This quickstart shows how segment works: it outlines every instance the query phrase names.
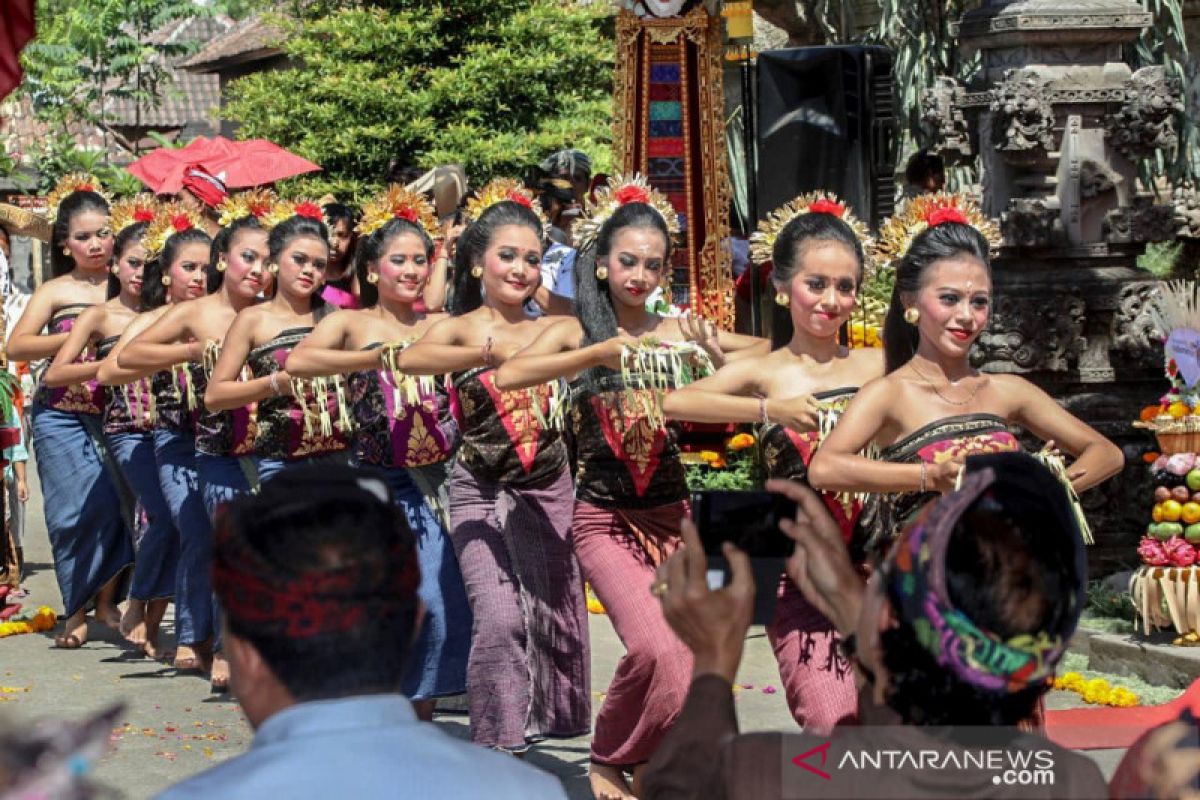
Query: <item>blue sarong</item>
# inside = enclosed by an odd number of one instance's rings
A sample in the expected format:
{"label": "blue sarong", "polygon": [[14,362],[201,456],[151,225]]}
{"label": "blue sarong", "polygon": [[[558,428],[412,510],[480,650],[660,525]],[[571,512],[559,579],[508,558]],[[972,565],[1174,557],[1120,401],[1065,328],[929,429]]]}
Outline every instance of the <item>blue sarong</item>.
{"label": "blue sarong", "polygon": [[194,645],[208,641],[214,634],[216,622],[213,611],[211,576],[212,546],[212,529],[200,490],[196,467],[194,437],[189,433],[167,428],[156,428],[153,433],[160,485],[180,537],[179,566],[177,572],[175,593],[177,638],[179,644]]}
{"label": "blue sarong", "polygon": [[107,472],[102,454],[79,414],[55,410],[35,401],[32,411],[32,439],[44,501],[45,518],[54,560],[55,571],[63,601],[65,615],[69,617],[86,608],[100,590],[133,562],[132,540],[124,517],[122,503],[113,479]]}
{"label": "blue sarong", "polygon": [[348,451],[341,451],[335,453],[304,458],[287,460],[265,457],[256,457],[256,463],[258,478],[258,486],[263,485],[283,470],[306,466],[326,464],[346,465],[349,461],[350,455]]}
{"label": "blue sarong", "polygon": [[110,451],[146,514],[147,523],[139,535],[135,531],[134,542],[135,561],[129,594],[132,599],[146,601],[174,597],[180,546],[179,537],[170,509],[161,489],[152,434],[148,432],[114,433],[107,436]]}

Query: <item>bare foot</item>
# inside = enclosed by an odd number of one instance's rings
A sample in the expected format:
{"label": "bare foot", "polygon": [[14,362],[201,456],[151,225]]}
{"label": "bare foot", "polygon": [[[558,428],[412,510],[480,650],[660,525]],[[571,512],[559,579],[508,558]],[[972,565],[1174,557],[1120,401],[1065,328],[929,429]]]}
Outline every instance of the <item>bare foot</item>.
{"label": "bare foot", "polygon": [[201,658],[195,649],[187,645],[179,645],[176,652],[173,665],[176,670],[183,672],[198,672],[203,670],[203,663]]}
{"label": "bare foot", "polygon": [[64,632],[55,638],[56,647],[63,649],[79,649],[87,640],[87,626],[86,613],[81,610],[64,622]]}
{"label": "bare foot", "polygon": [[119,631],[126,640],[135,645],[144,645],[147,639],[147,627],[145,621],[145,613],[146,605],[145,601],[135,600],[130,600],[120,621]]}
{"label": "bare foot", "polygon": [[97,621],[110,628],[119,631],[121,626],[123,616],[120,610],[117,606],[110,603],[102,604],[98,602],[94,613]]}
{"label": "bare foot", "polygon": [[603,765],[591,762],[589,766],[589,778],[594,797],[598,800],[633,800],[634,796],[622,770],[617,767]]}
{"label": "bare foot", "polygon": [[224,657],[222,653],[218,652],[213,654],[210,678],[211,688],[213,692],[221,692],[228,691],[230,678],[229,662]]}

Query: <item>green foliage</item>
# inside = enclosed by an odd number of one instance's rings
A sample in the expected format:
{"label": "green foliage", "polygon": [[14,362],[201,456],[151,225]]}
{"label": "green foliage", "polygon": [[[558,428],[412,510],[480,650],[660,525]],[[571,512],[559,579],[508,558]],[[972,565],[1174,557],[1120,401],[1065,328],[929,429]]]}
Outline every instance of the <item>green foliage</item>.
{"label": "green foliage", "polygon": [[[1136,67],[1162,65],[1168,77],[1177,80],[1185,90],[1194,75],[1188,66],[1188,52],[1182,12],[1183,0],[1141,0],[1142,5],[1154,15],[1154,23],[1142,32],[1134,47],[1134,63]],[[1181,181],[1194,181],[1200,174],[1200,132],[1195,121],[1200,109],[1195,107],[1196,93],[1184,91],[1185,110],[1174,117],[1180,146],[1174,154],[1159,154],[1143,166],[1143,181],[1152,186],[1151,177],[1166,175],[1175,185]]]}
{"label": "green foliage", "polygon": [[1183,247],[1182,242],[1156,242],[1148,244],[1145,251],[1137,260],[1137,265],[1160,279],[1166,279],[1174,277]]}
{"label": "green foliage", "polygon": [[109,194],[115,197],[130,196],[144,190],[143,184],[124,169],[107,163],[104,152],[84,150],[77,147],[69,135],[61,133],[50,137],[42,144],[34,163],[39,176],[37,191],[42,194],[46,193],[64,176],[71,173],[88,173],[96,176]]}
{"label": "green foliage", "polygon": [[1087,588],[1087,598],[1086,609],[1096,616],[1117,618],[1125,620],[1134,620],[1136,612],[1128,592],[1114,590],[1100,580],[1090,582]]}
{"label": "green foliage", "polygon": [[749,490],[761,488],[763,481],[760,465],[759,447],[757,441],[753,446],[737,451],[726,448],[721,455],[725,465],[715,465],[707,463],[685,465],[685,476],[689,491],[716,490]]}
{"label": "green foliage", "polygon": [[550,0],[437,2],[339,3],[317,1],[302,6],[296,19],[278,21],[287,32],[286,49],[296,68],[250,75],[232,83],[226,115],[242,123],[239,136],[268,138],[323,166],[325,172],[287,183],[283,192],[361,196],[380,184],[390,161],[426,167],[444,163],[461,163],[476,182],[498,175],[517,175],[555,149],[571,145],[592,154],[597,169],[608,169],[611,134],[613,43],[602,28],[611,12],[606,5],[580,6]]}

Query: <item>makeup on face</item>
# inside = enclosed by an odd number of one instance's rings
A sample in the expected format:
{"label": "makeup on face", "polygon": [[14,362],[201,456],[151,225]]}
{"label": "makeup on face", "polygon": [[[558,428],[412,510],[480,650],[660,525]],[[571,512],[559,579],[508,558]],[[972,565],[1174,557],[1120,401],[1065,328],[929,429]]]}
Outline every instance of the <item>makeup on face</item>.
{"label": "makeup on face", "polygon": [[608,273],[607,282],[613,298],[616,302],[631,306],[644,305],[647,296],[659,286],[664,272],[667,268],[667,244],[661,232],[655,228],[641,227],[626,227],[617,231],[612,238],[609,254],[605,258]]}
{"label": "makeup on face", "polygon": [[314,292],[323,281],[324,273],[327,268],[329,248],[323,241],[309,236],[301,236],[292,241],[281,253],[279,259],[279,278],[282,287],[284,280],[298,293],[308,295]]}
{"label": "makeup on face", "polygon": [[414,301],[421,296],[430,273],[429,255],[424,242],[420,237],[410,233],[402,233],[392,237],[374,268],[379,278],[377,285],[381,292],[401,300]]}
{"label": "makeup on face", "polygon": [[497,228],[483,256],[484,266],[484,286],[487,296],[502,302],[517,304],[523,303],[536,289],[539,283],[542,254],[541,240],[531,228],[521,225],[508,225]]}
{"label": "makeup on face", "polygon": [[173,301],[178,302],[203,296],[206,292],[207,277],[206,272],[210,247],[207,243],[194,242],[181,246],[174,261],[166,273],[171,278],[170,295]]}
{"label": "makeup on face", "polygon": [[112,257],[113,235],[106,215],[97,211],[81,211],[72,217],[69,223],[66,246],[77,265],[87,268],[97,268],[107,264]]}
{"label": "makeup on face", "polygon": [[269,253],[267,242],[268,237],[266,232],[258,229],[244,229],[236,234],[225,257],[226,265],[226,272],[224,280],[241,289],[250,296],[254,296],[270,285],[271,275],[265,266]]}
{"label": "makeup on face", "polygon": [[917,305],[920,312],[919,325],[923,336],[930,336],[949,354],[958,355],[964,348],[968,348],[987,326],[992,302],[990,278],[982,262],[967,256],[939,260],[928,267],[923,286],[918,295]]}
{"label": "makeup on face", "polygon": [[858,282],[861,268],[855,253],[841,242],[815,242],[801,251],[799,268],[791,280],[789,298],[793,325],[821,339],[836,336],[840,328],[849,318],[857,302]]}

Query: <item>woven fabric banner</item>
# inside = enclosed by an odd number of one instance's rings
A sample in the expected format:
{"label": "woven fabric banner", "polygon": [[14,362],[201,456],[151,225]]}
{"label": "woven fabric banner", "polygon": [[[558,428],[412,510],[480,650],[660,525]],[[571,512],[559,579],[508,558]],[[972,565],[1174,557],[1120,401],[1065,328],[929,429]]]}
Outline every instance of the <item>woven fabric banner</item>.
{"label": "woven fabric banner", "polygon": [[728,239],[731,190],[726,159],[721,20],[699,7],[680,17],[663,19],[640,19],[628,11],[621,11],[617,23],[618,55],[615,98],[616,120],[614,155],[623,172],[640,172],[669,199],[679,215],[682,237],[673,256],[672,301],[690,308],[727,329],[733,329],[733,287]]}

